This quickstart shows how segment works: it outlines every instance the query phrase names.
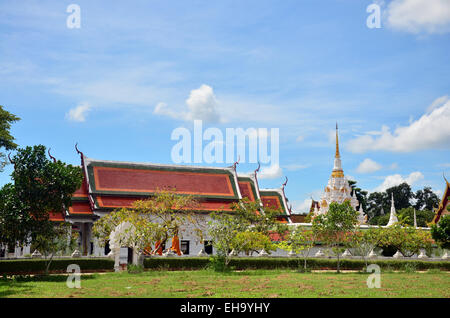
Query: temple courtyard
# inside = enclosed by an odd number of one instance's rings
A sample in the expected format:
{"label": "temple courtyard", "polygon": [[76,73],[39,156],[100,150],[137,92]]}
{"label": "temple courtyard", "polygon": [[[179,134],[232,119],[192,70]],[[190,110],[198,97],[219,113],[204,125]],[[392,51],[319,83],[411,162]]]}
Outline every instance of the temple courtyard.
{"label": "temple courtyard", "polygon": [[220,273],[209,270],[185,271],[174,271],[158,270],[132,274],[127,272],[117,273],[108,272],[104,273],[82,274],[81,279],[81,288],[68,288],[66,284],[68,275],[30,276],[18,276],[14,278],[0,278],[0,297],[15,297],[32,298],[36,297],[57,298],[110,297],[139,297],[212,298],[216,297],[229,298],[257,297],[266,298],[309,297],[359,297],[366,298],[417,297],[450,298],[450,272],[431,270],[420,272],[401,272],[389,271],[381,273],[381,288],[368,288],[366,281],[370,273],[346,272],[337,275],[335,271],[324,271],[308,273],[302,273],[292,270],[254,270]]}

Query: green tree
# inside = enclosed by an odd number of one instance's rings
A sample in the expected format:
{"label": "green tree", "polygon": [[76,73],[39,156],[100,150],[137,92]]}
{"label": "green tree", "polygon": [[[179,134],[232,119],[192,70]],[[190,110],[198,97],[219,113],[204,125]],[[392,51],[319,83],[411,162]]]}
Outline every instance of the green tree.
{"label": "green tree", "polygon": [[375,223],[370,222],[373,218],[377,217],[382,216],[381,211],[383,210],[385,214],[388,210],[389,212],[390,205],[390,201],[386,193],[387,192],[371,192],[367,200],[367,210],[371,218],[369,219],[370,225]]}
{"label": "green tree", "polygon": [[432,237],[439,246],[444,249],[450,249],[450,215],[443,215],[437,224],[433,224],[431,227],[431,233]]}
{"label": "green tree", "polygon": [[360,229],[352,233],[349,237],[348,243],[351,248],[353,253],[360,256],[364,260],[366,269],[368,265],[367,258],[369,254],[379,243],[381,239],[381,228],[371,228],[363,230]]}
{"label": "green tree", "polygon": [[439,197],[432,191],[431,187],[425,187],[423,188],[425,189],[416,191],[414,198],[416,199],[416,204],[415,202],[414,208],[417,210],[427,210],[432,211],[435,207],[439,205],[440,201]]}
{"label": "green tree", "polygon": [[211,216],[212,219],[209,223],[208,230],[208,236],[210,237],[211,243],[217,255],[213,260],[219,266],[215,269],[223,270],[227,268],[232,257],[231,253],[232,249],[236,247],[236,243],[235,239],[238,234],[247,230],[247,226],[236,222],[236,217],[231,214],[227,214],[222,212],[217,213],[212,213]]}
{"label": "green tree", "polygon": [[327,214],[315,217],[313,221],[313,230],[320,239],[322,241],[330,248],[337,258],[337,272],[340,273],[340,256],[345,250],[348,245],[349,238],[356,230],[358,212],[352,208],[349,201],[346,201],[341,204],[334,202],[330,204]]}
{"label": "green tree", "polygon": [[54,256],[59,253],[70,253],[77,247],[77,236],[71,231],[72,227],[70,223],[64,222],[54,224],[49,222],[40,222],[37,224],[39,227],[39,233],[34,238],[31,245],[31,249],[40,251],[43,255],[46,261],[46,265],[45,274],[48,274],[49,269]]}
{"label": "green tree", "polygon": [[237,232],[232,241],[231,247],[236,255],[242,252],[247,255],[264,250],[267,252],[275,251],[277,246],[273,243],[268,236],[260,232],[246,230],[242,232]]}
{"label": "green tree", "polygon": [[390,205],[391,196],[393,193],[395,204],[396,209],[399,210],[410,207],[412,205],[411,203],[414,198],[414,194],[412,190],[411,189],[410,185],[405,182],[401,184],[400,185],[389,188],[386,190],[387,198],[389,198],[389,207]]}
{"label": "green tree", "polygon": [[[7,111],[0,104],[0,148],[4,148],[6,150],[13,150],[17,148],[17,144],[14,142],[15,138],[10,134],[11,124],[20,120],[20,118],[14,115]],[[7,163],[6,156],[4,152],[0,152],[0,171],[3,171],[3,169]]]}
{"label": "green tree", "polygon": [[71,205],[71,196],[81,185],[83,177],[81,168],[66,164],[60,161],[52,161],[47,158],[44,145],[36,146],[19,149],[13,158],[14,168],[12,175],[13,184],[6,184],[0,192],[0,219],[3,227],[7,230],[0,235],[1,243],[11,244],[15,242],[26,244],[36,239],[38,235],[49,237],[58,233],[52,231],[54,223],[50,221],[50,212],[60,213]]}
{"label": "green tree", "polygon": [[[435,213],[429,210],[416,210],[416,216],[417,226],[420,227],[427,227],[429,223],[433,220]],[[405,208],[398,211],[398,215],[399,219],[403,220],[403,223],[413,227],[414,223],[414,208],[412,207],[407,207],[409,208]]]}
{"label": "green tree", "polygon": [[382,230],[381,235],[380,246],[387,247],[395,247],[402,255],[406,257],[410,257],[420,252],[421,249],[425,249],[429,253],[431,253],[432,240],[429,232],[427,231],[420,230],[410,226],[406,226],[398,224],[384,229]]}
{"label": "green tree", "polygon": [[[101,246],[104,246],[110,239],[112,235],[118,247],[126,247],[133,248],[138,254],[142,254],[148,248],[155,245],[155,249],[150,252],[156,253],[156,242],[159,242],[159,246],[164,245],[169,238],[178,237],[181,230],[192,227],[200,241],[203,236],[202,222],[198,221],[200,216],[196,217],[193,212],[198,207],[198,202],[191,196],[179,195],[173,190],[158,190],[150,199],[136,201],[130,209],[124,208],[116,210],[101,218],[94,223],[93,230],[93,235],[98,238]],[[133,263],[137,265],[138,260],[133,258]]]}
{"label": "green tree", "polygon": [[[260,201],[252,202],[247,199],[244,199],[232,205],[232,212],[228,213],[222,211],[211,214],[211,220],[207,231],[213,246],[217,253],[217,257],[213,261],[217,263],[224,263],[217,267],[223,270],[227,268],[232,256],[230,253],[234,248],[235,251],[244,251],[258,250],[262,245],[253,239],[261,235],[267,237],[262,241],[267,243],[271,235],[276,234],[283,238],[287,232],[288,226],[277,221],[277,216],[281,213],[277,210],[267,207],[265,207],[262,211]],[[244,243],[240,238],[246,235],[252,239],[253,245],[238,245]],[[272,249],[272,245],[266,245],[268,254]],[[254,235],[249,234],[248,232],[259,233]]]}

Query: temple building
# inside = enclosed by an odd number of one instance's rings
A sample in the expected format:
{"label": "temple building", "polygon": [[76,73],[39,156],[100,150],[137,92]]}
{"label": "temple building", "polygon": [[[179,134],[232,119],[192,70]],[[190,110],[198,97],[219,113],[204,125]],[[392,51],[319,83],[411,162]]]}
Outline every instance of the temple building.
{"label": "temple building", "polygon": [[[319,202],[313,200],[311,208],[314,217],[315,216],[328,213],[329,205],[333,202],[342,203],[345,201],[350,201],[351,206],[356,210],[359,205],[357,198],[344,174],[342,166],[339,148],[338,127],[336,123],[336,147],[334,165],[329,181],[324,190],[324,192]],[[361,207],[360,212],[360,223],[363,223],[363,212]]]}
{"label": "temple building", "polygon": [[[91,255],[102,256],[108,254],[108,248],[101,249],[91,234],[94,221],[118,208],[130,208],[135,201],[150,198],[157,190],[168,189],[180,194],[191,195],[199,202],[199,208],[194,212],[204,216],[213,211],[232,211],[231,205],[246,197],[251,201],[260,200],[262,209],[267,206],[280,210],[279,222],[291,223],[288,202],[284,192],[285,183],[278,189],[259,189],[257,176],[259,168],[249,174],[237,174],[236,169],[237,163],[230,167],[207,167],[161,164],[142,163],[96,160],[87,157],[77,149],[81,159],[81,165],[84,176],[83,184],[73,195],[71,207],[61,215],[53,215],[52,220],[65,220],[73,224],[73,230],[79,232],[80,242],[80,249],[83,255]],[[207,251],[211,249],[193,240],[187,233],[185,237],[180,234],[181,249],[185,255],[195,255],[203,249]]]}

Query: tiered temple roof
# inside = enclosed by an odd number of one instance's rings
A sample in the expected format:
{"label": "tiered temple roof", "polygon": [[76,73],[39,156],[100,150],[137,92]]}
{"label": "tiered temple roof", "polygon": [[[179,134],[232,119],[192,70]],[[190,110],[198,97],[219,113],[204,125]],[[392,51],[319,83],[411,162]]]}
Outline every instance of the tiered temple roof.
{"label": "tiered temple roof", "polygon": [[257,178],[257,170],[252,174],[237,175],[236,165],[229,167],[207,167],[176,165],[124,162],[91,159],[80,153],[84,178],[82,186],[73,194],[72,205],[68,210],[68,218],[90,218],[94,219],[117,208],[129,208],[135,201],[145,199],[150,197],[160,190],[170,190],[182,195],[192,195],[200,204],[195,212],[231,211],[231,205],[246,197],[251,201],[261,200],[263,206],[269,206],[280,210],[279,221],[289,222],[289,210],[284,192],[284,188],[259,190]]}

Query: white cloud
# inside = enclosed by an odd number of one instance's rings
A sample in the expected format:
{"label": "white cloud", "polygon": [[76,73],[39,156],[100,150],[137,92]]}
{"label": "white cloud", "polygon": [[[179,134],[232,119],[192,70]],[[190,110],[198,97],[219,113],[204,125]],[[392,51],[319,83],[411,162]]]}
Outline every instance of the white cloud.
{"label": "white cloud", "polygon": [[87,113],[90,111],[91,107],[88,102],[83,102],[78,105],[74,108],[69,110],[70,111],[66,114],[66,118],[71,121],[80,122],[84,122],[86,119]]}
{"label": "white cloud", "polygon": [[279,178],[282,176],[283,172],[281,168],[278,164],[272,164],[271,166],[267,166],[262,168],[260,174],[257,176],[261,179],[274,179]]}
{"label": "white cloud", "polygon": [[195,119],[203,120],[207,122],[215,122],[219,121],[219,116],[217,112],[217,101],[212,88],[210,86],[203,84],[197,89],[191,91],[189,98],[185,101],[190,111],[187,117],[192,120],[197,120]]}
{"label": "white cloud", "polygon": [[432,109],[431,113],[426,113],[417,120],[406,126],[398,126],[392,134],[389,127],[383,125],[378,136],[374,136],[373,132],[361,136],[349,141],[347,145],[349,150],[355,153],[363,153],[369,151],[385,150],[395,152],[408,152],[427,149],[446,149],[450,148],[450,115],[450,101],[446,101],[442,106]]}
{"label": "white cloud", "polygon": [[368,158],[366,158],[360,163],[356,170],[359,173],[372,173],[382,169],[382,166],[376,162]]}
{"label": "white cloud", "polygon": [[311,199],[306,199],[303,201],[294,201],[293,204],[293,213],[309,213],[311,207],[312,201]]}
{"label": "white cloud", "polygon": [[417,171],[413,172],[406,177],[403,177],[399,174],[391,175],[387,176],[381,185],[374,189],[375,192],[381,192],[391,187],[399,185],[402,183],[406,182],[410,185],[412,185],[421,180],[425,177],[424,176],[421,172]]}
{"label": "white cloud", "polygon": [[450,31],[450,1],[446,0],[394,0],[388,4],[386,13],[388,26],[394,29],[418,34],[422,32],[433,33],[444,33]]}
{"label": "white cloud", "polygon": [[394,170],[398,169],[398,167],[399,167],[397,163],[392,163],[389,167],[389,169]]}
{"label": "white cloud", "polygon": [[433,110],[442,106],[447,102],[449,101],[449,96],[445,95],[445,96],[440,97],[434,100],[432,104],[427,108],[427,112],[429,113],[433,111]]}
{"label": "white cloud", "polygon": [[201,120],[212,123],[220,121],[220,116],[217,110],[217,106],[218,104],[212,88],[210,86],[203,84],[197,89],[191,90],[189,97],[186,102],[189,111],[179,112],[171,109],[164,103],[158,103],[154,110],[155,114],[168,116],[177,119],[181,119],[190,121],[195,120]]}

